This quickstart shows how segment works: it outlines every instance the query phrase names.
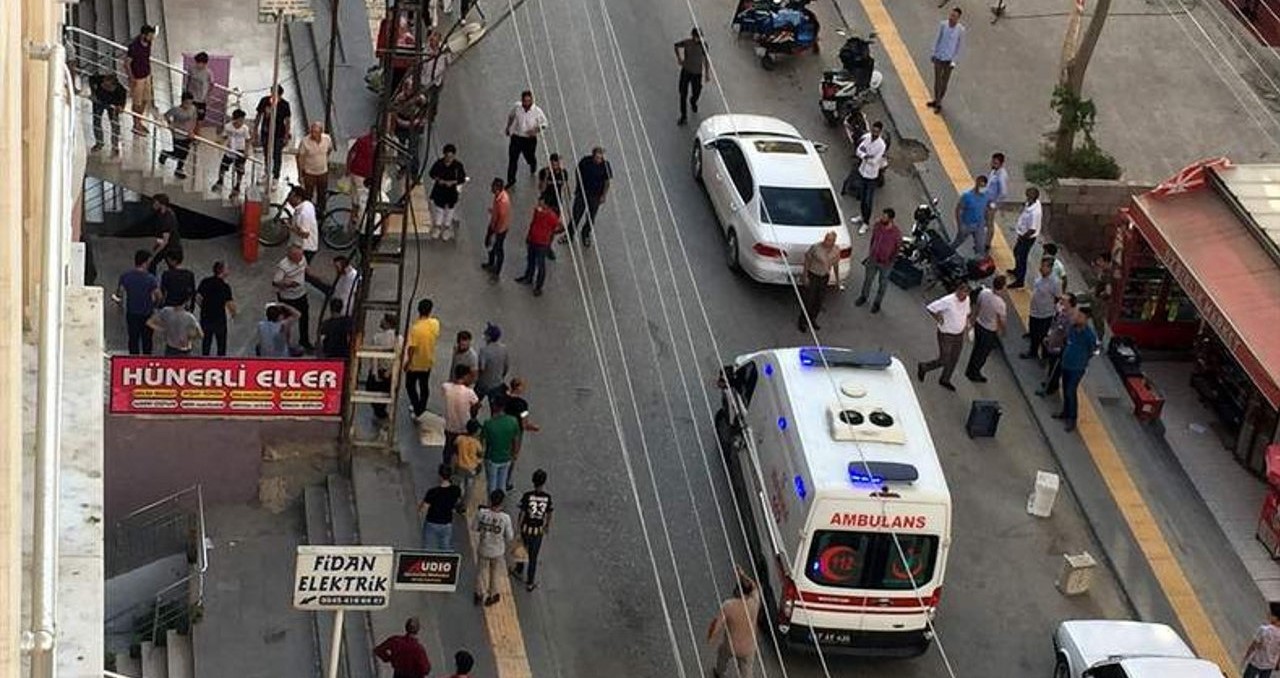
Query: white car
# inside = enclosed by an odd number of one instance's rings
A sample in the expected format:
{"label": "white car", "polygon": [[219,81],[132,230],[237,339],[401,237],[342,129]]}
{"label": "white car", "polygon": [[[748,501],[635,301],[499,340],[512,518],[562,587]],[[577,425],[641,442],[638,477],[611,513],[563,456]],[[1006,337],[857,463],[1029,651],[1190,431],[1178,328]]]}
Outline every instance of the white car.
{"label": "white car", "polygon": [[819,153],[819,147],[802,136],[792,125],[769,116],[741,115],[712,115],[699,125],[692,148],[691,167],[694,178],[703,184],[725,233],[727,264],[758,281],[788,285],[792,277],[801,278],[804,253],[830,231],[835,231],[841,253],[840,280],[845,280],[851,272],[851,240],[839,203]]}
{"label": "white car", "polygon": [[1054,635],[1056,662],[1054,678],[1223,678],[1223,673],[1213,662],[1197,658],[1178,633],[1167,625],[1132,621],[1078,620],[1061,622]]}

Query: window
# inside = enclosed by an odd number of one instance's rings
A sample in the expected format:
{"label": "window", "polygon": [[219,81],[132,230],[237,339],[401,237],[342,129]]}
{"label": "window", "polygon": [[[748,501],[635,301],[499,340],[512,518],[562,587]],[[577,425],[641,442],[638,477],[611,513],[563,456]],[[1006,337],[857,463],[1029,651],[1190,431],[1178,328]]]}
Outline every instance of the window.
{"label": "window", "polygon": [[807,154],[807,150],[802,143],[794,141],[766,140],[754,141],[755,149],[761,153],[783,153],[803,155]]}
{"label": "window", "polygon": [[938,536],[932,535],[898,534],[897,545],[890,532],[817,531],[811,541],[805,576],[818,585],[845,588],[888,590],[908,590],[931,581],[937,557]]}
{"label": "window", "polygon": [[752,179],[749,167],[742,151],[735,141],[720,138],[715,145],[725,165],[727,171],[743,203],[749,202],[754,197],[754,191]]}
{"label": "window", "polygon": [[813,226],[828,227],[841,225],[840,217],[835,198],[831,190],[826,188],[787,188],[762,186],[760,190],[762,199],[761,212],[761,222],[790,226]]}

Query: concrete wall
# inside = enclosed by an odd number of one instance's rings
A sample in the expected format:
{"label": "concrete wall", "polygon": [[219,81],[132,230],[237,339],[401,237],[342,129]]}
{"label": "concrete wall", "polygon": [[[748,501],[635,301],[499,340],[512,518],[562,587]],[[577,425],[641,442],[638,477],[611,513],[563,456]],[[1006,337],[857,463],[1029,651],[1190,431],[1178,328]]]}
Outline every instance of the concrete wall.
{"label": "concrete wall", "polygon": [[1129,205],[1131,196],[1149,191],[1152,186],[1121,181],[1084,179],[1059,179],[1051,191],[1051,201],[1047,210],[1047,232],[1051,240],[1088,262],[1094,254],[1109,250],[1119,209]]}

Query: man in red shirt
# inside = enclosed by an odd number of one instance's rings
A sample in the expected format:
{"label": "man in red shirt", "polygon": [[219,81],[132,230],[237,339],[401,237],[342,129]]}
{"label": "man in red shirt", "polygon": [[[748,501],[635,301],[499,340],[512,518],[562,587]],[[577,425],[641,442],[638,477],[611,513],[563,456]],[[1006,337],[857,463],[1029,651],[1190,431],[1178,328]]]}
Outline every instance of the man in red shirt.
{"label": "man in red shirt", "polygon": [[881,219],[875,223],[871,238],[868,257],[864,260],[865,276],[859,297],[855,301],[855,306],[863,306],[866,302],[871,289],[873,278],[878,278],[879,285],[871,309],[871,313],[878,313],[887,285],[887,279],[897,257],[902,241],[901,231],[894,222],[895,212],[892,208],[885,208]]}
{"label": "man in red shirt", "polygon": [[376,140],[376,126],[371,126],[367,133],[357,138],[348,152],[346,161],[348,173],[352,176],[357,185],[362,185],[373,175]]}
{"label": "man in red shirt", "polygon": [[527,248],[527,261],[525,273],[515,281],[522,284],[534,284],[534,296],[541,296],[546,276],[546,261],[554,236],[561,228],[560,216],[547,205],[540,196],[528,231],[526,240]]}
{"label": "man in red shirt", "polygon": [[430,673],[431,665],[425,649],[417,638],[421,626],[417,617],[409,617],[405,623],[405,634],[388,638],[378,645],[373,652],[376,658],[391,665],[393,670],[393,678],[424,678]]}

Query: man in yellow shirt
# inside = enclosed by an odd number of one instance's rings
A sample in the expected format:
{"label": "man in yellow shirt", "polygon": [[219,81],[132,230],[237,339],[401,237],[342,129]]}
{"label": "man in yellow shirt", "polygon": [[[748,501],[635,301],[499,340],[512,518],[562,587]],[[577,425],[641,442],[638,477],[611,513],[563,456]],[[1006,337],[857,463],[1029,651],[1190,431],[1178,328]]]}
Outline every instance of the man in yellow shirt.
{"label": "man in yellow shirt", "polygon": [[433,302],[429,299],[422,299],[418,304],[418,319],[411,325],[405,353],[403,369],[407,391],[415,418],[420,417],[425,412],[429,393],[429,377],[433,366],[437,340],[440,335],[440,324],[437,318],[431,317]]}

